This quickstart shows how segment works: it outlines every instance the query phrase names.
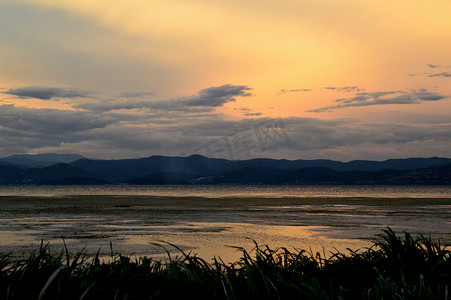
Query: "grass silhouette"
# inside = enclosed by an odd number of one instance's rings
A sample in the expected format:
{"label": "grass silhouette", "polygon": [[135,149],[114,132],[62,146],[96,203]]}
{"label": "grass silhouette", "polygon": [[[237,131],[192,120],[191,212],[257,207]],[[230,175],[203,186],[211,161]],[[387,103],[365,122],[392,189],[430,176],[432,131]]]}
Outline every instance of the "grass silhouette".
{"label": "grass silhouette", "polygon": [[213,258],[211,263],[193,254],[176,247],[180,254],[174,257],[169,254],[165,262],[146,257],[133,258],[111,252],[111,261],[106,262],[99,260],[99,253],[94,257],[88,257],[84,251],[71,255],[66,247],[60,254],[52,254],[48,244],[41,243],[40,248],[21,261],[12,261],[9,255],[0,256],[0,299],[12,300],[17,299],[449,299],[448,290],[451,280],[451,257],[450,250],[427,237],[421,235],[414,237],[408,233],[398,237],[389,227],[381,233],[371,248],[360,250],[349,250],[348,255],[337,251],[329,256],[304,250],[274,249],[256,244],[250,253],[243,248],[236,248],[241,254],[241,258],[235,262],[226,264],[219,258]]}

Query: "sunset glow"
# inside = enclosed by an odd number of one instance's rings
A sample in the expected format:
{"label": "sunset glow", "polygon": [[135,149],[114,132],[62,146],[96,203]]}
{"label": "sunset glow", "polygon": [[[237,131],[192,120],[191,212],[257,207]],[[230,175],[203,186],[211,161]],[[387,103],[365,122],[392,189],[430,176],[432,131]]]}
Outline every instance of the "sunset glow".
{"label": "sunset glow", "polygon": [[[250,151],[239,153],[238,158],[264,157],[298,159],[326,158],[342,160],[450,156],[451,142],[451,19],[451,2],[447,1],[312,1],[270,0],[258,1],[155,1],[137,0],[117,1],[95,0],[5,0],[0,2],[0,156],[18,153],[78,153],[86,157],[120,158],[158,155],[189,155],[195,153],[206,155],[203,145],[214,139],[230,137],[268,120],[280,120],[288,139],[274,139],[265,147],[255,147]],[[215,156],[227,158],[227,154],[218,152]]]}

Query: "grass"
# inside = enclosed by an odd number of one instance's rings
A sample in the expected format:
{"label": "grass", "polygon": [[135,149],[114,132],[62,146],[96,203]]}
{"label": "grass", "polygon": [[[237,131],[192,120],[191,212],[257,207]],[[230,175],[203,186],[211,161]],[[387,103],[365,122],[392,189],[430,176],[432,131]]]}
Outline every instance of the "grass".
{"label": "grass", "polygon": [[51,253],[48,244],[44,244],[27,258],[19,261],[12,261],[8,255],[0,257],[0,299],[216,299],[403,299],[450,299],[448,290],[451,283],[451,252],[439,242],[433,242],[430,237],[420,236],[414,237],[407,233],[399,237],[390,229],[385,229],[370,249],[351,251],[347,254],[336,252],[328,256],[303,250],[275,249],[257,245],[250,253],[242,248],[237,248],[242,254],[238,261],[227,264],[217,257],[210,263],[192,253],[186,253],[179,249],[180,254],[174,257],[168,251],[168,258],[164,262],[145,257],[135,259],[112,252],[110,262],[100,261],[99,256],[88,258],[85,251],[72,255],[66,248],[57,255]]}

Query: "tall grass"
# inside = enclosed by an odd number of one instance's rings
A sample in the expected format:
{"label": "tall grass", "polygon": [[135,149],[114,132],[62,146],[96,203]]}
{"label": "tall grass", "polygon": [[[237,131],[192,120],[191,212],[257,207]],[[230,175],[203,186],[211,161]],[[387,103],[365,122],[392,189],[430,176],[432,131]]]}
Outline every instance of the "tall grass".
{"label": "tall grass", "polygon": [[0,299],[199,299],[450,299],[448,290],[451,283],[451,255],[448,249],[424,236],[414,237],[407,233],[399,237],[390,229],[385,229],[370,249],[352,251],[347,254],[336,252],[327,257],[323,254],[284,248],[273,249],[255,244],[255,248],[249,252],[242,248],[237,248],[242,254],[238,261],[227,264],[217,257],[210,263],[192,253],[186,253],[179,249],[179,255],[174,257],[169,254],[165,262],[146,257],[134,258],[113,253],[110,262],[102,262],[97,255],[89,259],[84,250],[72,256],[66,248],[59,254],[52,254],[48,244],[44,244],[27,258],[19,261],[12,261],[8,255],[0,256]]}

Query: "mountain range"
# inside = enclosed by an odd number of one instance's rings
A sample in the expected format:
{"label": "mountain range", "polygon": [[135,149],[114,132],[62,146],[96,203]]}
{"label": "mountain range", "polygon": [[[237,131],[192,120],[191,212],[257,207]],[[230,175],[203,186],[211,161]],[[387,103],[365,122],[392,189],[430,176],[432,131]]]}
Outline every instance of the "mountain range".
{"label": "mountain range", "polygon": [[51,184],[55,185],[86,184],[223,184],[451,184],[451,159],[437,157],[425,158],[392,159],[383,161],[356,160],[348,162],[321,159],[315,160],[282,160],[262,158],[245,160],[230,160],[214,158],[209,158],[199,155],[193,155],[186,157],[153,156],[145,158],[110,160],[88,159],[76,154],[42,154],[34,155],[22,154],[0,158],[0,184],[7,185],[30,184]]}

